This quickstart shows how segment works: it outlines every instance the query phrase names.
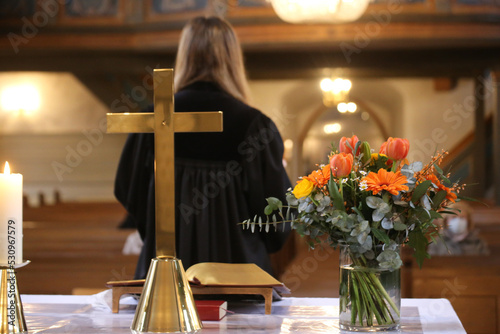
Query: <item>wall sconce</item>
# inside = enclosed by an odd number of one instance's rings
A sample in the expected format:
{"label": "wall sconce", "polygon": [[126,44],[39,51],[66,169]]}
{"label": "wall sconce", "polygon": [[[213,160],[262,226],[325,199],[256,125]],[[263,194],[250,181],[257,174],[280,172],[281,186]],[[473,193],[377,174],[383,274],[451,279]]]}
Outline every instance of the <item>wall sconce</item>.
{"label": "wall sconce", "polygon": [[[338,106],[342,103],[347,105],[349,102],[349,92],[352,86],[351,81],[347,79],[337,78],[333,80],[329,78],[326,78],[321,81],[320,86],[323,93],[323,103],[328,107]],[[346,105],[344,112],[348,110]],[[341,109],[338,110],[342,113]]]}
{"label": "wall sconce", "polygon": [[354,21],[361,17],[369,4],[369,0],[270,0],[274,10],[279,17],[284,21],[291,23],[342,23]]}

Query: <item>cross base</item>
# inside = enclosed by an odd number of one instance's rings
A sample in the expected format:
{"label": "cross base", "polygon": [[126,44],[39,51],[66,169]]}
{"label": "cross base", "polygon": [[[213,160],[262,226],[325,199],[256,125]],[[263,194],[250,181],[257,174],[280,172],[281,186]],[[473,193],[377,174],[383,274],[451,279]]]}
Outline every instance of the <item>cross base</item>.
{"label": "cross base", "polygon": [[181,260],[170,256],[161,256],[152,260],[144,286],[139,303],[137,307],[131,329],[137,332],[194,332],[202,329],[202,324],[197,311],[190,287],[183,268]]}

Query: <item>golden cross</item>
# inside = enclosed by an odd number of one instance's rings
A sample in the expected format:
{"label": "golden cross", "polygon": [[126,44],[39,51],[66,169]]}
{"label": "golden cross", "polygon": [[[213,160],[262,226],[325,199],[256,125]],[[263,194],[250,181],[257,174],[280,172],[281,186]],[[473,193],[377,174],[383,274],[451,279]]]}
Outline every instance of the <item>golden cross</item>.
{"label": "golden cross", "polygon": [[175,169],[174,132],[222,132],[222,112],[174,112],[173,73],[173,69],[154,69],[154,113],[107,113],[107,133],[125,133],[129,132],[140,133],[147,133],[154,132],[155,154],[155,201],[156,223],[156,256],[175,256]]}

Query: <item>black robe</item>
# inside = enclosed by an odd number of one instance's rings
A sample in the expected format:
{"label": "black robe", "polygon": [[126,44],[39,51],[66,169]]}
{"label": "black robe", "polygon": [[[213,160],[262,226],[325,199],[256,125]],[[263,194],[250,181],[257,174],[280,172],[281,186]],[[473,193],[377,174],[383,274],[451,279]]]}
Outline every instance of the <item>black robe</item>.
{"label": "black robe", "polygon": [[[224,131],[220,133],[175,133],[176,231],[176,251],[185,269],[198,262],[255,263],[268,272],[272,271],[268,254],[280,250],[289,233],[289,227],[276,233],[272,227],[270,232],[245,230],[238,223],[258,215],[263,216],[263,210],[266,205],[265,197],[275,196],[285,201],[285,193],[291,185],[282,163],[283,143],[275,124],[267,116],[225,93],[214,84],[207,82],[197,82],[187,87],[175,95],[175,112],[200,111],[223,111],[223,121]],[[155,242],[154,139],[153,134],[130,134],[127,140],[119,163],[115,185],[115,195],[135,221],[144,243],[137,267],[135,277],[142,278],[146,276],[151,259],[155,257]]]}

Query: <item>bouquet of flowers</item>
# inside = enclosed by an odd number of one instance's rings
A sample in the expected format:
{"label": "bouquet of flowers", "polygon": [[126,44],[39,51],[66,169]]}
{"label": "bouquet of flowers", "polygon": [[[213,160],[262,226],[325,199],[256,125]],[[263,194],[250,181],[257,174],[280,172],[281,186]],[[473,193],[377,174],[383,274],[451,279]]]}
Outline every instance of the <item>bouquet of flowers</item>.
{"label": "bouquet of flowers", "polygon": [[341,274],[340,297],[341,327],[343,319],[342,312],[348,310],[350,325],[357,326],[391,325],[399,323],[399,308],[396,301],[388,295],[378,271],[398,271],[402,263],[399,252],[399,246],[406,244],[415,250],[416,261],[421,266],[425,258],[429,258],[427,247],[431,239],[438,234],[438,227],[432,222],[444,213],[455,213],[446,207],[459,199],[457,193],[465,186],[452,182],[439,166],[446,152],[437,153],[425,167],[422,162],[409,163],[406,158],[410,147],[408,139],[389,138],[380,148],[378,153],[373,153],[369,143],[360,141],[356,136],[342,138],[337,149],[333,148],[329,156],[329,163],[320,166],[309,175],[300,178],[296,186],[287,193],[287,206],[275,198],[267,198],[268,204],[264,210],[268,220],[264,223],[260,217],[243,221],[244,226],[253,230],[257,226],[268,229],[270,225],[287,222],[302,236],[308,236],[309,243],[312,248],[326,241],[332,247],[345,247],[350,261],[346,269],[362,269],[349,271],[349,280],[344,282]]}

